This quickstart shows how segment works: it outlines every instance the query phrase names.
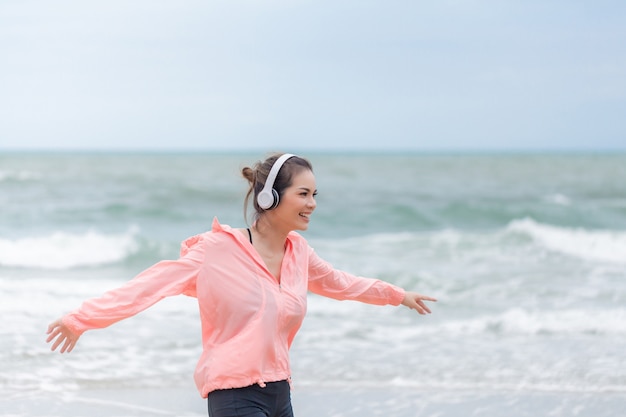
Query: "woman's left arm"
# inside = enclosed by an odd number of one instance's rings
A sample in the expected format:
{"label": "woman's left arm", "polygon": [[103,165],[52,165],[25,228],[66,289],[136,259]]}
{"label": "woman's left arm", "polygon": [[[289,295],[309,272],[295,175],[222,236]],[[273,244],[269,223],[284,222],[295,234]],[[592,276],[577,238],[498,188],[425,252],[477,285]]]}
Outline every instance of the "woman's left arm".
{"label": "woman's left arm", "polygon": [[312,248],[309,248],[309,276],[308,287],[311,292],[328,297],[340,300],[354,300],[377,305],[404,305],[422,314],[430,313],[430,309],[425,305],[423,301],[436,301],[435,298],[414,292],[410,292],[392,284],[378,279],[360,277],[333,268],[330,264],[319,257]]}

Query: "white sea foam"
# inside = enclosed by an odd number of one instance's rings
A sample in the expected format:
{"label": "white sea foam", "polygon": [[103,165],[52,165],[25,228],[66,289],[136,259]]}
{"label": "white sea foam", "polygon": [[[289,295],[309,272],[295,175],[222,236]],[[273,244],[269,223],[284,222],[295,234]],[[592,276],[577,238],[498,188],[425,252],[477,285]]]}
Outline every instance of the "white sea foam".
{"label": "white sea foam", "polygon": [[497,314],[479,316],[468,319],[449,320],[429,326],[423,326],[410,330],[405,336],[409,338],[413,336],[412,331],[421,334],[431,334],[454,336],[471,335],[484,333],[505,334],[524,334],[528,335],[549,334],[617,334],[626,335],[626,309],[611,309],[595,311],[576,309],[541,311],[529,311],[519,308],[514,308]]}
{"label": "white sea foam", "polygon": [[545,200],[554,204],[566,206],[570,206],[571,204],[571,199],[565,195],[557,193],[556,194],[552,194],[545,197],[544,198]]}
{"label": "white sea foam", "polygon": [[41,178],[41,174],[36,172],[28,171],[0,171],[0,182],[5,181],[28,181],[37,180]]}
{"label": "white sea foam", "polygon": [[527,235],[547,249],[586,260],[606,262],[626,263],[626,232],[609,231],[559,227],[540,223],[527,218],[511,222],[507,228],[509,232],[521,233]]}
{"label": "white sea foam", "polygon": [[118,262],[137,251],[139,246],[135,237],[139,228],[133,227],[126,232],[118,235],[105,235],[93,230],[88,231],[82,234],[75,234],[63,232],[56,232],[48,236],[34,237],[27,237],[14,240],[0,239],[0,265],[6,266],[49,269],[64,269],[85,266],[95,266]]}

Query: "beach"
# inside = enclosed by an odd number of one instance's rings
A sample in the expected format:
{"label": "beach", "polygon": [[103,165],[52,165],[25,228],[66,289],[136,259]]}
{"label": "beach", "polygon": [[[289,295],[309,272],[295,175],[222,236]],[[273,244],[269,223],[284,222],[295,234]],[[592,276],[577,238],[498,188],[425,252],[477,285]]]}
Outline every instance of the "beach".
{"label": "beach", "polygon": [[[383,155],[353,154],[314,154],[310,156],[318,181],[318,204],[305,237],[318,254],[336,267],[367,277],[379,278],[438,298],[431,315],[421,316],[405,308],[337,301],[310,294],[306,318],[290,350],[295,416],[434,416],[456,417],[577,416],[619,416],[626,407],[626,179],[626,154]],[[183,295],[166,299],[143,312],[106,329],[86,332],[71,354],[53,353],[45,342],[47,324],[90,299],[122,284],[160,259],[176,259],[182,240],[210,229],[212,220],[244,228],[243,203],[246,188],[238,170],[263,156],[242,154],[26,153],[0,155],[0,315],[0,415],[15,417],[48,416],[206,416],[206,405],[193,384],[192,377],[201,349],[197,300]]]}
{"label": "beach", "polygon": [[[620,416],[626,403],[626,393],[524,392],[500,392],[392,389],[388,388],[349,389],[343,388],[295,388],[292,394],[294,414],[299,417],[358,417],[365,416],[424,417],[495,416],[519,417],[550,416],[613,417]],[[170,389],[87,390],[71,393],[33,395],[29,398],[7,399],[0,401],[3,416],[48,417],[142,417],[156,416],[171,417],[195,417],[206,416],[206,401],[197,396],[191,387],[168,388]]]}

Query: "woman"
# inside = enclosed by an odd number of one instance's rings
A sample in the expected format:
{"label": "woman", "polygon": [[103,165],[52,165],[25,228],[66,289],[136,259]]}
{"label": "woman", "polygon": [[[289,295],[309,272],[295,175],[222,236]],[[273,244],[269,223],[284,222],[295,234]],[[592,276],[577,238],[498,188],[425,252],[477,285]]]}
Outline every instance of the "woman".
{"label": "woman", "polygon": [[60,353],[71,352],[80,336],[86,330],[103,328],[140,312],[165,297],[182,294],[197,297],[200,310],[203,350],[195,371],[194,378],[201,395],[208,400],[209,416],[288,417],[293,416],[290,397],[290,368],[288,351],[305,315],[307,291],[341,300],[355,300],[372,304],[402,304],[422,314],[431,313],[423,301],[437,301],[431,297],[408,291],[376,279],[358,277],[335,269],[319,257],[296,230],[306,230],[316,206],[316,184],[311,164],[307,160],[291,154],[272,155],[252,168],[245,167],[241,174],[251,183],[243,206],[246,213],[251,196],[256,214],[251,228],[234,229],[214,219],[211,231],[190,238],[183,242],[179,260],[162,261],[149,268],[122,286],[106,293],[101,297],[85,301],[80,308],[49,325],[47,339],[53,351],[60,347]]}

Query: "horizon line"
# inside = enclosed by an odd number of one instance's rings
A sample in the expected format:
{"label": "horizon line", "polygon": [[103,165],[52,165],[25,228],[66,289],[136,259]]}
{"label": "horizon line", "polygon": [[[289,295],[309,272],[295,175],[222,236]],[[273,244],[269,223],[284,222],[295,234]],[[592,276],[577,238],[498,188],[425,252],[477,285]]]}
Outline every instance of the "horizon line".
{"label": "horizon line", "polygon": [[47,148],[34,149],[30,148],[0,148],[0,153],[25,154],[149,154],[157,155],[176,154],[182,155],[195,154],[203,154],[228,155],[285,152],[305,154],[330,155],[366,155],[381,154],[389,156],[398,155],[514,155],[534,155],[547,154],[556,155],[560,154],[569,155],[592,154],[621,154],[626,153],[626,148],[605,148],[595,149],[581,148],[559,149],[521,148],[513,149],[411,149],[291,149],[268,149],[253,148],[249,149],[225,149],[191,148],[182,149],[178,148],[160,148],[156,149],[136,148],[96,148],[92,149],[82,148],[67,148],[63,149]]}

